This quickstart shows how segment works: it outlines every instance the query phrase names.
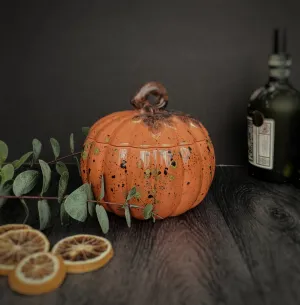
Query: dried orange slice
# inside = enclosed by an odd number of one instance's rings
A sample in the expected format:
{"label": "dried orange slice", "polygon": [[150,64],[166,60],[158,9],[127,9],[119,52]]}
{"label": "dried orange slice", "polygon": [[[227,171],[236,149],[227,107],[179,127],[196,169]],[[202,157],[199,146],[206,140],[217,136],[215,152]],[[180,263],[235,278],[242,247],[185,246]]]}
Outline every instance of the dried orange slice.
{"label": "dried orange slice", "polygon": [[33,253],[40,252],[45,252],[49,251],[50,244],[46,236],[41,232],[37,230],[31,229],[20,229],[18,230],[12,230],[2,234],[0,237],[0,275],[7,275],[10,271],[14,269],[17,264],[25,257]]}
{"label": "dried orange slice", "polygon": [[79,234],[64,238],[55,244],[51,252],[57,255],[61,255],[67,268],[67,273],[82,273],[92,271],[100,268],[106,264],[113,256],[113,249],[111,243],[106,239],[102,237],[94,235],[84,234]]}
{"label": "dried orange slice", "polygon": [[31,229],[33,228],[28,225],[24,224],[8,224],[0,226],[0,235],[8,231],[22,229]]}
{"label": "dried orange slice", "polygon": [[11,289],[19,293],[27,295],[38,295],[46,293],[54,290],[58,288],[63,282],[66,276],[66,267],[62,258],[59,256],[54,255],[49,252],[38,252],[25,257],[21,260],[13,271],[9,273],[8,278],[8,283]]}

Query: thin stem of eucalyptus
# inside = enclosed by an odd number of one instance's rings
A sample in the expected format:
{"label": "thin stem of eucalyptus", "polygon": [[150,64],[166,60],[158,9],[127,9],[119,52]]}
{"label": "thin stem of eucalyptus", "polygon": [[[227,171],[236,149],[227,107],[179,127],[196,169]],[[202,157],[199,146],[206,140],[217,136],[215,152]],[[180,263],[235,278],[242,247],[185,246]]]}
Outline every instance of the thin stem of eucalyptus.
{"label": "thin stem of eucalyptus", "polygon": [[59,198],[57,197],[51,197],[35,196],[18,196],[6,195],[8,196],[4,195],[0,195],[0,198],[13,199],[33,199],[44,200],[42,199],[49,200],[56,200]]}
{"label": "thin stem of eucalyptus", "polygon": [[92,200],[88,200],[88,202],[98,203],[102,204],[100,203],[104,203],[114,205],[122,206],[124,204],[120,203],[112,203],[104,201]]}
{"label": "thin stem of eucalyptus", "polygon": [[64,159],[67,158],[80,154],[82,153],[80,152],[77,152],[70,154],[56,159],[49,162],[47,163],[50,164],[56,163],[56,162]]}
{"label": "thin stem of eucalyptus", "polygon": [[[0,198],[13,199],[29,199],[46,200],[58,200],[58,197],[36,196],[22,196],[4,195],[0,195]],[[92,200],[88,200],[87,202],[102,203],[111,204],[109,205],[114,205],[123,206],[123,203],[115,203],[103,201]],[[129,205],[130,207],[135,208],[144,208],[134,205]]]}
{"label": "thin stem of eucalyptus", "polygon": [[[122,206],[125,204],[123,203],[115,203],[103,201],[93,200],[88,200],[88,202],[101,203],[99,204],[106,203],[104,204],[115,205]],[[143,208],[145,207],[140,207],[136,205],[132,205],[128,204],[129,207],[136,208]]]}
{"label": "thin stem of eucalyptus", "polygon": [[[0,198],[13,199],[28,199],[47,200],[58,200],[58,197],[40,196],[22,196],[4,195],[0,195]],[[103,203],[111,205],[115,205],[122,206],[125,204],[123,203],[114,203],[105,201],[91,200],[87,200],[87,202],[100,203],[100,204]],[[129,207],[134,208],[144,209],[144,207],[142,207],[135,205],[128,204]],[[155,213],[155,217],[156,216],[161,219],[163,219],[162,217]]]}

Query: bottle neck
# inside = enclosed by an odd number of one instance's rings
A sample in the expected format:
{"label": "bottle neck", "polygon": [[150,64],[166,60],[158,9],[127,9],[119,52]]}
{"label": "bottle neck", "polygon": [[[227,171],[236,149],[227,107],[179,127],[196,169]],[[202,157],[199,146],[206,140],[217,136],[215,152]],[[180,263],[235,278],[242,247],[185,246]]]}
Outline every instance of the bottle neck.
{"label": "bottle neck", "polygon": [[269,58],[268,64],[269,68],[269,82],[286,83],[288,82],[290,74],[290,70],[292,62],[291,57],[287,54],[271,54]]}

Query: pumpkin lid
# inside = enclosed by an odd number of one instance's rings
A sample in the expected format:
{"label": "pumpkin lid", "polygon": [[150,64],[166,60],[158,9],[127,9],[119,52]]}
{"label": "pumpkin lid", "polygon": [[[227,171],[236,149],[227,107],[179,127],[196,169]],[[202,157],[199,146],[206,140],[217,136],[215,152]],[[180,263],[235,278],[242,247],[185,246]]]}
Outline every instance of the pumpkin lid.
{"label": "pumpkin lid", "polygon": [[[157,82],[150,82],[142,86],[131,101],[134,110],[116,112],[99,119],[90,129],[87,137],[99,143],[103,143],[118,147],[156,148],[173,147],[183,145],[190,145],[196,142],[206,140],[208,135],[207,131],[199,121],[191,116],[182,112],[172,110],[170,111],[166,109],[168,102],[168,95],[166,90],[163,85]],[[152,105],[148,99],[151,93],[157,100]]]}

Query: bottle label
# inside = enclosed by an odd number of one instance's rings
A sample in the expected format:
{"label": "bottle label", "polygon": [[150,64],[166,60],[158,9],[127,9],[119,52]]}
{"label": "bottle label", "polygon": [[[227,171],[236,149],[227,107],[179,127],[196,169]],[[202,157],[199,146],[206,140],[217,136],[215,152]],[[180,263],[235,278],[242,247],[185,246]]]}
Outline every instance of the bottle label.
{"label": "bottle label", "polygon": [[264,119],[264,122],[262,126],[258,127],[255,126],[251,117],[247,116],[248,126],[248,160],[252,165],[266,169],[273,169],[274,155],[274,145],[275,125],[275,121],[272,119]]}

